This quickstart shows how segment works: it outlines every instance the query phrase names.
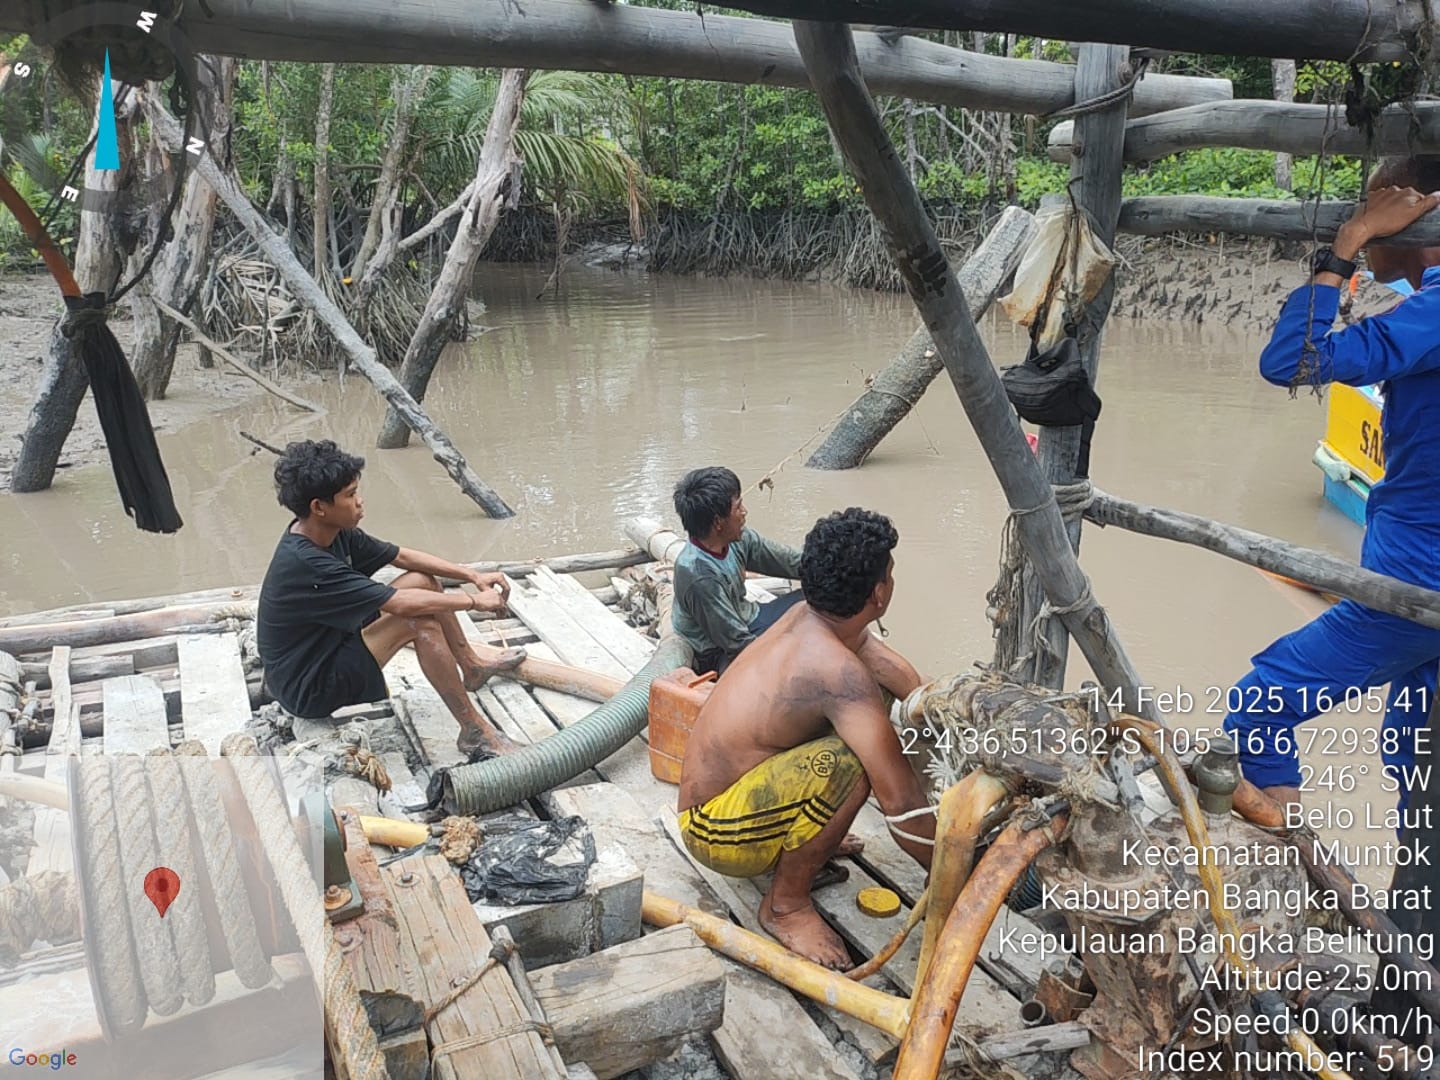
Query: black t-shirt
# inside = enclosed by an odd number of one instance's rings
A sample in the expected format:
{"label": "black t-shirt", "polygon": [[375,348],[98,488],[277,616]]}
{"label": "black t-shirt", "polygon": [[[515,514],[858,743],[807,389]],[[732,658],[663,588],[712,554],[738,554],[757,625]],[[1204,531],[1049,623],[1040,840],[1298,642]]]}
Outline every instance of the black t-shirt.
{"label": "black t-shirt", "polygon": [[325,715],[344,702],[336,702],[337,678],[357,683],[357,692],[379,686],[378,698],[384,696],[378,665],[370,657],[359,634],[397,590],[369,576],[395,559],[399,546],[371,537],[359,529],[341,531],[328,549],[287,528],[279,541],[262,586],[257,612],[257,646],[265,671],[266,685],[277,701],[293,714],[309,717]]}

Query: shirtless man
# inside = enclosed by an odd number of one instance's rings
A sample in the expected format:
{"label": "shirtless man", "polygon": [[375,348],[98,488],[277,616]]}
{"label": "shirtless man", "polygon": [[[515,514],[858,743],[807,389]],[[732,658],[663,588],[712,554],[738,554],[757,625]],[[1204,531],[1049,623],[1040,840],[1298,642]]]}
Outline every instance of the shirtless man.
{"label": "shirtless man", "polygon": [[[872,789],[887,816],[928,806],[925,790],[904,756],[883,704],[882,687],[901,699],[921,684],[915,668],[869,633],[869,625],[885,614],[894,591],[892,552],[899,536],[886,516],[854,508],[818,520],[805,539],[800,574],[805,602],[793,607],[739,655],[701,709],[688,744],[679,790],[680,827],[688,851],[705,866],[733,877],[754,877],[773,868],[775,876],[758,912],[762,926],[787,948],[824,966],[842,970],[851,964],[845,945],[815,911],[809,894],[816,875],[837,850]],[[927,869],[932,855],[929,846],[901,839],[901,846]],[[906,826],[915,833],[933,839],[934,819],[922,815]]]}

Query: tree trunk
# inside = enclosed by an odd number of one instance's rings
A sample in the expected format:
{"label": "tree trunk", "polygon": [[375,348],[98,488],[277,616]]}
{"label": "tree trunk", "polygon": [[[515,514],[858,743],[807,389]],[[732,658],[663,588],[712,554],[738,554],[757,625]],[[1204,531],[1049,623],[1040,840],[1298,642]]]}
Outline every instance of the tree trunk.
{"label": "tree trunk", "polygon": [[[276,235],[231,175],[223,172],[207,152],[199,157],[196,167],[250,235],[255,238],[264,256],[283,276],[297,300],[311,308],[335,338],[349,360],[422,437],[436,459],[467,495],[494,518],[514,516],[500,496],[476,475],[455,446],[400,385],[335,304],[308,273],[281,236]],[[182,137],[180,125],[157,99],[146,97],[146,112],[169,146],[179,146]]]}
{"label": "tree trunk", "polygon": [[[425,89],[434,71],[432,66],[401,68],[395,72],[392,85],[392,94],[395,104],[392,126],[374,191],[363,240],[349,274],[356,282],[364,279],[371,259],[380,243],[383,225],[387,222],[399,197],[401,167],[415,115],[424,97]],[[362,307],[367,295],[362,288],[356,293]]]}
{"label": "tree trunk", "polygon": [[[11,490],[17,494],[46,490],[51,486],[63,447],[73,427],[89,379],[73,342],[59,333],[59,322],[52,334],[49,354],[11,478]],[[83,292],[109,291],[117,281],[123,258],[116,241],[118,200],[114,200],[101,212],[80,212],[74,264],[75,276]],[[88,157],[83,186],[90,191],[118,191],[132,182],[137,172],[130,161],[119,171],[95,169],[93,154]],[[134,113],[133,97],[117,114],[118,136],[122,146],[129,140]]]}
{"label": "tree trunk", "polygon": [[[1208,233],[1221,232],[1291,240],[1329,242],[1354,212],[1357,204],[1347,201],[1288,201],[1201,196],[1157,196],[1123,199],[1117,230],[1128,234],[1153,236],[1171,233]],[[1440,215],[1430,213],[1406,229],[1385,239],[1386,246],[1407,247],[1440,247]]]}
{"label": "tree trunk", "polygon": [[[579,0],[525,0],[524,4],[427,2],[403,4],[403,18],[391,0],[206,0],[204,18],[186,20],[185,33],[198,52],[312,62],[451,65],[469,68],[512,66],[536,70],[577,70],[811,88],[803,66],[786,26],[754,19]],[[867,83],[873,92],[975,109],[1044,114],[1074,104],[1073,68],[1062,64],[981,56],[909,36],[900,49],[885,43],[878,34],[860,33],[855,36]],[[1141,115],[1234,96],[1229,80],[1149,74],[1136,88],[1131,114]],[[52,15],[39,0],[7,0],[0,4],[0,30],[36,30]],[[1203,22],[1203,9],[1189,0],[1171,0],[1171,5],[1195,8]],[[1192,52],[1200,46],[1181,42],[1173,47]],[[1369,0],[1344,0],[1347,6],[1365,7]],[[1089,8],[1082,8],[1077,18],[1089,24]],[[27,2],[36,10],[27,19]]]}
{"label": "tree trunk", "polygon": [[[463,312],[476,260],[496,227],[511,178],[515,136],[528,75],[523,69],[504,69],[477,166],[471,198],[463,210],[455,236],[423,314],[406,351],[400,374],[400,382],[415,401],[422,401],[430,379],[458,312]],[[376,444],[383,449],[404,447],[408,441],[409,430],[395,409],[388,411]]]}
{"label": "tree trunk", "polygon": [[[1296,61],[1277,59],[1271,61],[1275,101],[1288,104],[1293,102],[1297,76]],[[1275,181],[1278,188],[1288,191],[1293,189],[1292,174],[1293,159],[1291,154],[1282,152],[1275,155]]]}
{"label": "tree trunk", "polygon": [[[176,212],[171,235],[152,268],[150,276],[131,293],[131,309],[135,319],[136,335],[131,364],[143,395],[150,400],[164,399],[171,377],[182,328],[172,320],[163,319],[153,300],[158,299],[184,314],[197,300],[209,262],[208,256],[216,210],[216,195],[191,167],[185,176],[185,191]],[[228,158],[232,94],[237,62],[227,57],[199,64],[199,106],[212,120],[208,134],[211,145],[223,159]],[[144,248],[132,260],[131,272],[137,272]],[[151,133],[152,158],[160,157],[158,144]],[[166,222],[155,220],[151,229],[166,228]],[[157,219],[164,206],[157,203]],[[159,167],[168,167],[161,157]]]}
{"label": "tree trunk", "polygon": [[[927,329],[921,325],[898,354],[856,400],[807,461],[807,468],[839,470],[860,467],[888,433],[905,417],[943,367]],[[959,281],[968,309],[981,318],[1013,272],[1034,231],[1034,216],[1019,207],[1009,207],[960,271]]]}
{"label": "tree trunk", "polygon": [[[1070,166],[1080,209],[1088,215],[1097,240],[1113,248],[1121,200],[1126,113],[1125,99],[1110,107],[1081,117],[1075,123],[1086,152]],[[1026,566],[1020,649],[1029,649],[1032,657],[1022,670],[1021,678],[1035,685],[1063,688],[1070,641],[1064,624],[1048,613],[1047,593],[1037,568],[1031,563]],[[1128,76],[1128,51],[1124,46],[1082,44],[1076,75],[1076,99],[1090,100],[1120,87]],[[1039,459],[1047,480],[1053,485],[1075,483],[1082,456],[1082,428],[1042,428],[1039,435]],[[1113,299],[1114,279],[1113,272],[1083,313],[1076,313],[1081,357],[1092,384],[1096,382],[1102,331]],[[1078,517],[1066,523],[1070,545],[1078,553],[1081,523]],[[1088,476],[1088,462],[1078,476]]]}
{"label": "tree trunk", "polygon": [[909,184],[862,79],[848,28],[840,24],[795,23],[793,31],[808,72],[828,118],[909,292],[931,334],[967,415],[982,444],[1013,510],[1021,510],[1014,523],[1025,549],[1039,569],[1048,594],[1104,685],[1120,692],[1129,711],[1159,720],[1152,702],[1140,699],[1140,680],[1104,610],[1096,602],[1068,540],[1055,497],[1028,446],[944,252],[913,186]]}
{"label": "tree trunk", "polygon": [[312,272],[317,281],[324,281],[329,265],[328,231],[332,196],[329,169],[329,141],[333,107],[336,64],[322,65],[314,150],[314,237],[312,261]]}

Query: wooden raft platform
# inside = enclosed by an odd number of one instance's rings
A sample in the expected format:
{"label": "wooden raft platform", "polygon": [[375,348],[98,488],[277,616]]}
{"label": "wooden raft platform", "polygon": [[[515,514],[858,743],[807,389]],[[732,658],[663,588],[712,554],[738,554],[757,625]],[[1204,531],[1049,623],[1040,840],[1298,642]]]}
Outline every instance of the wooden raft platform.
{"label": "wooden raft platform", "polygon": [[[257,671],[246,669],[245,622],[234,620],[121,642],[30,649],[19,654],[25,687],[48,742],[27,747],[19,771],[46,776],[62,768],[67,752],[138,752],[196,737],[214,754],[225,735],[245,727],[262,698]],[[603,857],[591,872],[598,910],[576,922],[579,932],[550,925],[565,921],[544,905],[508,911],[477,903],[471,945],[501,924],[513,933],[528,967],[542,974],[590,951],[628,946],[605,937],[603,904],[638,910],[639,885],[759,931],[755,913],[766,882],[726,879],[696,864],[679,844],[675,823],[676,788],[652,777],[644,734],[563,787],[500,815],[582,816],[590,824],[600,849],[624,852],[597,885]],[[895,1040],[833,1010],[803,1000],[755,972],[715,955],[724,972],[724,1023],[710,1037],[717,1059],[735,1080],[801,1076],[859,1080],[862,1070],[894,1061]],[[461,620],[472,640],[500,646],[523,645],[534,657],[557,660],[626,681],[646,663],[656,643],[627,624],[618,601],[633,584],[617,577],[597,586],[540,564],[511,579],[510,617]],[[384,799],[355,781],[334,792],[337,807],[360,799],[359,811],[397,817],[423,801],[430,770],[460,763],[457,726],[407,647],[385,668],[390,700],[344,710],[334,720],[394,718],[413,744],[413,754],[383,753],[396,788]],[[816,905],[862,961],[872,955],[897,929],[924,888],[924,872],[893,841],[877,808],[867,805],[853,828],[867,843],[862,855],[844,860],[850,879],[816,890]],[[591,701],[497,677],[474,695],[479,707],[497,728],[519,743],[535,743],[584,718],[597,706]],[[968,986],[955,1027],[974,1041],[1020,1028],[1019,998],[1040,974],[996,965],[988,948]],[[370,960],[381,983],[407,981],[418,1006],[433,1006],[441,991],[428,987],[434,964],[415,953],[423,941],[407,930],[406,893],[390,869],[369,878],[376,903],[395,912],[385,923],[405,941],[395,961]],[[68,820],[63,812],[41,810],[29,871],[69,868]],[[912,991],[919,932],[872,983],[892,991]],[[860,912],[854,898],[860,889],[876,883],[892,888],[904,902],[899,914],[880,920]],[[413,1029],[381,1040],[394,1065],[423,1061],[426,1041]],[[127,615],[145,601],[50,614],[58,629],[79,619]],[[158,599],[164,606],[229,599],[243,604],[255,595],[248,588]],[[591,1050],[603,1062],[599,1075],[616,1075],[640,1062]],[[525,1032],[525,1069],[536,1075],[543,1049]],[[334,724],[299,721],[296,739],[324,735]],[[441,1073],[468,1075],[464,1054],[447,1053]],[[479,1038],[452,1019],[447,1041]],[[789,587],[771,579],[751,591],[767,597]],[[485,1075],[497,1078],[502,1056],[486,1055]],[[474,968],[467,960],[444,977],[457,981]],[[615,1033],[616,1043],[632,1041],[643,1033]],[[0,634],[25,620],[0,619]],[[503,970],[487,977],[495,987],[504,982]],[[455,1016],[468,1016],[463,994]],[[1003,932],[1007,911],[991,935]]]}

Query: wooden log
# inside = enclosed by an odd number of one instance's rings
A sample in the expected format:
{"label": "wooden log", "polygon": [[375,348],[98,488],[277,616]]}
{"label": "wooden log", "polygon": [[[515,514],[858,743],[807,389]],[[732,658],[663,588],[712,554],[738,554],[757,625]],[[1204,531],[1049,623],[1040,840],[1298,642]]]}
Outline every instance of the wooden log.
{"label": "wooden log", "polygon": [[1140,46],[1169,50],[1284,58],[1411,62],[1425,51],[1423,40],[1429,5],[1421,0],[1401,0],[1378,11],[1370,0],[1208,0],[1203,5],[1186,0],[1094,0],[1081,6],[1062,0],[740,0],[732,6],[759,14],[798,20],[877,23],[887,26],[969,30]]}
{"label": "wooden log", "polygon": [[[922,325],[852,405],[807,461],[807,467],[830,471],[859,467],[884,437],[907,415],[943,367],[927,329]],[[977,319],[983,316],[1012,274],[1035,229],[1034,216],[1019,207],[1007,207],[981,245],[968,258],[958,275],[968,306]]]}
{"label": "wooden log", "polygon": [[[69,681],[70,648],[62,646],[55,649],[50,662],[54,719],[44,759],[44,780],[68,787],[69,760],[79,755],[81,738],[78,704],[74,701]],[[74,868],[71,844],[72,832],[68,813],[48,807],[36,813],[34,831],[36,846],[32,849],[26,874],[32,876],[48,870],[69,872]]]}
{"label": "wooden log", "polygon": [[1367,606],[1431,627],[1440,628],[1440,591],[1431,590],[1379,574],[1324,552],[1306,548],[1251,531],[1184,512],[1147,506],[1095,491],[1095,502],[1084,512],[1087,519],[1100,526],[1113,526],[1140,534],[1189,544],[1358,602]]}
{"label": "wooden log", "polygon": [[[1181,195],[1131,198],[1123,200],[1117,231],[1128,234],[1154,236],[1176,233],[1230,233],[1301,241],[1330,242],[1355,209],[1354,203],[1340,201],[1306,202]],[[1440,246],[1440,215],[1431,213],[1406,229],[1384,240],[1385,246]]]}
{"label": "wooden log", "polygon": [[[1071,165],[1071,186],[1078,206],[1088,216],[1096,239],[1112,249],[1121,200],[1126,103],[1123,99],[1108,108],[1082,116],[1076,121],[1079,138],[1086,151]],[[1023,682],[1062,689],[1070,642],[1063,623],[1053,616],[1044,617],[1046,594],[1033,565],[1026,565],[1020,628],[1022,656],[1027,649],[1032,655],[1019,674]],[[1076,99],[1089,100],[1109,94],[1124,83],[1128,69],[1128,50],[1121,46],[1081,45],[1077,74]],[[1053,485],[1074,483],[1080,463],[1082,427],[1052,428],[1041,428],[1037,445],[1040,464],[1047,480]],[[1102,332],[1114,295],[1113,271],[1083,312],[1075,313],[1081,358],[1093,386],[1096,382]],[[1068,541],[1078,557],[1081,522],[1078,516],[1066,522]],[[1023,640],[1033,625],[1034,631],[1030,641]]]}
{"label": "wooden log", "polygon": [[529,974],[536,996],[554,1032],[558,1048],[567,1062],[584,1062],[600,1080],[608,1080],[663,1059],[675,1051],[689,1035],[708,1034],[720,1027],[724,1014],[726,968],[689,928],[678,925],[575,961],[541,969]]}
{"label": "wooden log", "polygon": [[[442,1005],[455,990],[464,989],[427,1024],[432,1044],[432,1075],[438,1080],[492,1080],[496,1077],[534,1077],[538,1080],[561,1080],[505,968],[488,962],[492,942],[472,910],[455,869],[441,855],[415,856],[381,870],[394,900],[404,966],[414,977],[415,988],[428,1012]],[[467,987],[480,967],[488,965],[487,971]]]}
{"label": "wooden log", "polygon": [[111,643],[132,641],[165,633],[178,627],[205,624],[236,613],[236,605],[212,603],[168,608],[111,618],[0,628],[0,650],[16,653],[29,653],[62,645],[74,648]]}
{"label": "wooden log", "polygon": [[1023,511],[1015,523],[1025,550],[1039,570],[1047,594],[1103,684],[1121,693],[1128,706],[1158,720],[1158,712],[1139,693],[1141,680],[1079,566],[1052,491],[1030,449],[919,197],[900,161],[860,77],[848,29],[840,25],[797,23],[793,29],[835,136],[876,218],[907,288],[932,336],[963,406],[998,477],[1011,510]]}
{"label": "wooden log", "polygon": [[[1126,125],[1124,152],[1126,162],[1149,162],[1190,149],[1206,147],[1234,147],[1302,156],[1330,153],[1361,157],[1370,151],[1364,129],[1347,126],[1342,112],[1325,105],[1248,99],[1239,101],[1210,102],[1131,120]],[[1440,103],[1415,102],[1387,107],[1376,119],[1373,154],[1403,156],[1440,153]],[[1070,162],[1075,122],[1065,121],[1052,128],[1046,149],[1051,161]]]}
{"label": "wooden log", "polygon": [[[405,352],[399,376],[402,386],[417,402],[423,400],[441,352],[450,339],[457,314],[463,314],[477,259],[497,226],[514,170],[520,162],[513,147],[529,72],[509,66],[502,73],[478,159],[470,195],[418,323]],[[378,449],[399,449],[409,442],[409,429],[397,409],[387,410],[377,442]],[[366,281],[361,282],[361,296],[365,295]]]}
{"label": "wooden log", "polygon": [[[423,0],[363,0],[309,0],[301,6],[285,0],[207,0],[205,18],[185,19],[185,34],[197,52],[257,59],[392,64],[408,63],[610,72],[805,88],[810,84],[787,28],[770,22],[704,13],[594,4],[587,0],[527,0],[522,10],[509,5]],[[997,111],[1048,113],[1073,104],[1073,70],[1061,64],[994,57],[909,38],[892,45],[875,33],[860,33],[856,39],[866,77],[874,92],[970,108]],[[1137,86],[1135,109],[1138,115],[1233,96],[1229,80],[1151,75]],[[41,33],[54,14],[39,0],[0,4],[0,31]]]}
{"label": "wooden log", "polygon": [[[1036,1053],[1072,1050],[1089,1045],[1091,1037],[1089,1030],[1077,1020],[993,1035],[978,1042],[979,1051],[991,1060],[999,1061]],[[963,1051],[955,1051],[953,1060],[947,1054],[946,1065],[965,1065],[969,1060]]]}
{"label": "wooden log", "polygon": [[[467,495],[493,518],[514,516],[505,501],[475,474],[457,448],[404,389],[335,304],[300,263],[284,237],[275,233],[229,173],[222,170],[206,152],[196,156],[193,164],[259,246],[266,259],[281,273],[296,298],[313,310],[345,352],[348,359],[424,441],[436,460]],[[182,129],[155,95],[146,94],[145,101],[146,113],[167,144],[177,150],[182,149]]]}
{"label": "wooden log", "polygon": [[236,635],[228,632],[219,635],[183,636],[178,642],[182,717],[186,739],[200,740],[212,756],[219,756],[221,742],[226,736],[244,729],[251,717],[250,701]]}
{"label": "wooden log", "polygon": [[[100,657],[71,658],[71,685],[135,674],[135,665],[133,655],[117,655]],[[33,681],[36,690],[49,690],[51,686],[48,667],[48,663],[28,662],[21,665],[21,670],[25,679]]]}
{"label": "wooden log", "polygon": [[163,691],[152,677],[145,675],[132,675],[104,680],[103,684],[104,750],[107,754],[127,753],[145,754],[156,748],[170,748],[168,719]]}

